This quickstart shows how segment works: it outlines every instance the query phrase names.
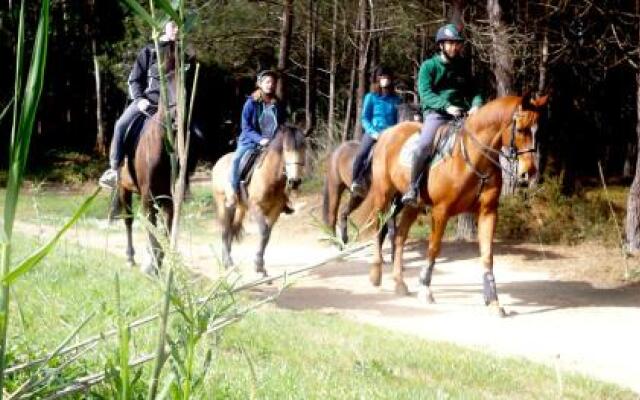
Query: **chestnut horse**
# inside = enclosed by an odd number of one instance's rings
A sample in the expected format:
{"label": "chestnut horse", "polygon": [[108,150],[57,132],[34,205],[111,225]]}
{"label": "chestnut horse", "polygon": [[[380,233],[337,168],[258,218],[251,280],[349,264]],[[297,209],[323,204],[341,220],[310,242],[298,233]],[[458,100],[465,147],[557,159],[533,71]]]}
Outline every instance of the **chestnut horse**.
{"label": "chestnut horse", "polygon": [[[419,208],[405,207],[396,230],[393,273],[396,293],[406,295],[408,291],[403,276],[403,246],[410,228],[417,216],[420,208],[431,204],[431,231],[428,248],[427,264],[420,271],[418,299],[427,302],[434,302],[430,287],[431,278],[436,258],[440,254],[441,241],[448,219],[458,213],[471,212],[477,216],[479,249],[484,271],[483,279],[485,303],[501,315],[505,316],[503,308],[499,305],[493,273],[493,242],[502,178],[499,158],[501,154],[518,163],[518,176],[532,176],[536,169],[535,135],[540,114],[547,100],[546,96],[535,100],[526,95],[522,97],[507,96],[491,101],[467,118],[456,140],[452,154],[430,169],[427,187],[421,187]],[[410,179],[409,167],[400,158],[401,150],[406,141],[420,131],[420,123],[404,122],[386,131],[381,136],[374,152],[372,179],[372,186],[369,192],[373,216],[382,214],[389,208],[391,200],[399,193],[407,191]],[[369,280],[376,286],[380,285],[382,259],[379,239],[374,251]],[[374,222],[379,230],[380,220],[376,217]]]}
{"label": "chestnut horse", "polygon": [[[120,210],[124,211],[123,218],[126,226],[127,242],[126,254],[128,265],[135,265],[132,232],[133,215],[132,210],[132,194],[137,192],[140,196],[143,214],[152,225],[156,226],[158,210],[162,213],[163,223],[159,230],[170,235],[172,225],[173,213],[173,203],[171,189],[171,164],[165,141],[168,134],[175,134],[173,126],[167,127],[167,112],[172,122],[175,118],[175,70],[174,45],[168,45],[162,49],[162,57],[166,70],[168,107],[160,100],[156,113],[147,120],[139,135],[135,138],[127,138],[127,155],[120,170],[120,178],[116,196],[112,205],[112,213],[116,213]],[[162,261],[164,253],[154,230],[148,230],[149,248],[149,256],[141,266],[142,271],[148,273],[156,272]],[[136,143],[129,144],[132,140]]]}
{"label": "chestnut horse", "polygon": [[230,183],[229,176],[233,153],[227,154],[218,160],[212,170],[212,178],[213,190],[218,217],[223,229],[222,237],[223,247],[223,263],[226,269],[234,264],[231,256],[231,248],[233,240],[239,240],[242,232],[242,225],[247,210],[251,209],[258,225],[261,238],[255,261],[256,272],[267,275],[264,265],[264,253],[273,227],[288,201],[287,193],[289,189],[296,190],[301,181],[305,157],[305,137],[299,128],[291,126],[284,126],[279,128],[274,138],[256,161],[256,165],[247,189],[247,199],[240,198],[237,205],[232,207],[225,207],[225,189]]}
{"label": "chestnut horse", "polygon": [[[327,161],[325,179],[323,191],[323,222],[334,234],[339,217],[339,224],[340,236],[343,243],[348,243],[348,226],[347,219],[350,214],[363,203],[364,196],[354,196],[350,192],[348,202],[340,209],[340,202],[343,192],[352,185],[353,163],[359,148],[359,141],[350,140],[340,144],[330,155]],[[418,107],[410,103],[403,103],[398,106],[398,121],[413,121],[421,119]],[[395,220],[391,219],[383,228],[383,238],[387,231],[393,247],[393,237],[395,229]],[[370,185],[370,173],[364,182],[367,192]]]}

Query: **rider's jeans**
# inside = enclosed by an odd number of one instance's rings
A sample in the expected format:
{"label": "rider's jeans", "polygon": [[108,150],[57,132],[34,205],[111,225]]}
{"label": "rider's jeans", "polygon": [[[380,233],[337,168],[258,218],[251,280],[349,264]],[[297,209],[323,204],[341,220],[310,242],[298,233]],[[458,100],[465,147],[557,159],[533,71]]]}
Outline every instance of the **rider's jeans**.
{"label": "rider's jeans", "polygon": [[139,116],[141,113],[137,106],[137,102],[131,102],[117,121],[116,121],[110,149],[110,167],[113,169],[117,169],[120,165],[124,157],[123,151],[125,135],[128,128],[137,116]]}

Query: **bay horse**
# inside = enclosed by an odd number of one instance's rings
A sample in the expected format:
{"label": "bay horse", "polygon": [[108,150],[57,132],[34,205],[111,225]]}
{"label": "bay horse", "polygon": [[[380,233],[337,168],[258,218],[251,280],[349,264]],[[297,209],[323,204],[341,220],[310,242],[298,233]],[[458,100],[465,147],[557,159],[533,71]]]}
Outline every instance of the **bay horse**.
{"label": "bay horse", "polygon": [[223,265],[228,268],[234,265],[231,256],[232,241],[241,239],[243,221],[247,211],[251,210],[259,228],[260,240],[254,263],[256,272],[268,276],[264,267],[264,252],[269,240],[272,229],[288,202],[288,191],[297,189],[301,181],[305,159],[306,139],[301,130],[293,126],[286,125],[279,128],[275,136],[256,161],[256,165],[247,188],[247,199],[240,197],[236,205],[228,208],[225,204],[225,189],[230,183],[229,176],[233,153],[228,153],[218,160],[212,170],[212,180],[213,192],[219,221],[222,227],[223,259]]}
{"label": "bay horse", "polygon": [[[440,252],[442,238],[448,219],[456,214],[467,212],[475,214],[478,224],[478,238],[481,261],[484,269],[483,290],[485,304],[501,316],[505,315],[504,309],[499,305],[493,271],[493,241],[497,218],[497,212],[502,183],[502,177],[499,156],[504,155],[513,161],[517,161],[517,175],[522,176],[533,176],[536,168],[536,152],[535,137],[539,117],[547,101],[547,96],[534,99],[526,95],[522,97],[506,96],[489,102],[467,118],[456,138],[452,154],[430,169],[428,183],[421,188],[418,208],[405,207],[396,230],[393,272],[396,294],[405,295],[409,292],[404,281],[402,260],[404,244],[411,226],[416,219],[420,208],[431,204],[431,232],[428,243],[427,265],[422,267],[419,278],[419,300],[429,303],[435,302],[430,286],[435,261]],[[410,180],[410,168],[400,160],[401,149],[407,140],[420,132],[420,123],[404,122],[382,133],[374,152],[372,179],[372,186],[369,192],[372,208],[371,218],[385,212],[394,196],[407,191]],[[369,277],[373,285],[379,286],[381,282],[381,247],[379,239],[375,246]],[[380,220],[376,217],[374,222],[379,231]],[[438,132],[448,128],[444,125]]]}
{"label": "bay horse", "polygon": [[[134,138],[127,138],[126,157],[120,169],[120,178],[111,212],[124,211],[123,217],[126,228],[127,240],[126,256],[129,266],[135,265],[132,232],[133,217],[132,202],[132,194],[136,193],[140,195],[143,214],[152,226],[156,226],[158,210],[162,215],[162,226],[157,229],[147,229],[149,244],[149,256],[141,266],[142,271],[149,274],[156,272],[161,265],[164,254],[155,231],[161,231],[170,236],[174,211],[171,187],[171,160],[166,148],[167,135],[174,135],[173,122],[175,118],[175,71],[174,44],[168,44],[161,49],[162,59],[166,69],[167,89],[167,105],[160,99],[156,113],[148,118],[138,136]],[[167,113],[171,119],[173,126],[167,127]]]}
{"label": "bay horse", "polygon": [[[340,209],[341,199],[344,191],[348,189],[352,183],[353,164],[359,148],[359,142],[355,140],[350,140],[342,143],[331,153],[327,160],[325,174],[325,180],[323,190],[323,222],[334,234],[339,220],[340,237],[343,243],[348,243],[348,216],[361,205],[365,197],[356,195],[349,192],[348,202]],[[413,121],[421,119],[418,107],[410,103],[403,103],[398,106],[398,121]],[[395,230],[395,219],[390,219],[384,227],[382,237],[388,232],[393,248],[393,238]],[[370,176],[366,177],[364,184],[366,193],[370,186]]]}

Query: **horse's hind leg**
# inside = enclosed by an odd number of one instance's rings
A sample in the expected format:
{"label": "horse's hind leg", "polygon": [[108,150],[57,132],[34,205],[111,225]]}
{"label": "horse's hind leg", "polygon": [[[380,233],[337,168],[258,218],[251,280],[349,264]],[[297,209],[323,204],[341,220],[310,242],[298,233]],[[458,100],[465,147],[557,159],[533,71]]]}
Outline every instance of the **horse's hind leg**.
{"label": "horse's hind leg", "polygon": [[483,279],[483,288],[485,304],[490,307],[498,316],[504,317],[506,314],[503,308],[499,305],[494,275],[493,274],[493,254],[492,250],[493,240],[497,218],[497,212],[495,209],[489,210],[481,207],[478,219],[478,236],[481,258],[484,270]]}
{"label": "horse's hind leg", "polygon": [[223,265],[226,269],[232,267],[234,263],[231,257],[231,250],[233,238],[233,223],[236,210],[236,206],[228,207],[222,207],[224,208],[219,208],[223,214],[221,219],[223,227],[222,238],[222,259]]}
{"label": "horse's hind leg", "polygon": [[341,239],[343,243],[348,243],[348,216],[364,201],[364,197],[351,194],[348,201],[347,205],[340,210],[340,214],[339,223],[341,235]]}
{"label": "horse's hind leg", "polygon": [[446,212],[442,207],[434,207],[431,212],[432,216],[431,231],[428,249],[427,266],[422,267],[419,278],[419,284],[418,299],[423,302],[428,303],[435,303],[430,286],[435,261],[440,252],[442,238],[448,219]]}
{"label": "horse's hind leg", "polygon": [[127,258],[127,262],[129,266],[133,267],[135,264],[134,256],[135,252],[133,247],[132,230],[133,219],[132,202],[132,192],[121,189],[119,189],[119,193],[121,204],[123,204],[125,213],[124,218],[125,228],[126,226],[127,244],[126,252]]}

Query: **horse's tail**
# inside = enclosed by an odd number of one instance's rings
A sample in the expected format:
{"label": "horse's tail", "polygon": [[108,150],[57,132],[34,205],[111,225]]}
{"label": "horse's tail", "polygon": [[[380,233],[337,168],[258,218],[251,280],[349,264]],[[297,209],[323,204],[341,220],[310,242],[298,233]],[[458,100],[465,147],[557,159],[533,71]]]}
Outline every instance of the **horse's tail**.
{"label": "horse's tail", "polygon": [[237,241],[241,241],[244,235],[243,221],[246,211],[246,207],[239,205],[236,208],[229,227],[232,238],[232,240]]}

